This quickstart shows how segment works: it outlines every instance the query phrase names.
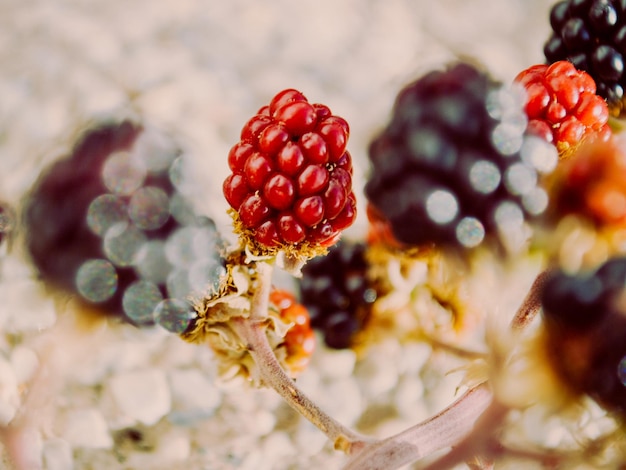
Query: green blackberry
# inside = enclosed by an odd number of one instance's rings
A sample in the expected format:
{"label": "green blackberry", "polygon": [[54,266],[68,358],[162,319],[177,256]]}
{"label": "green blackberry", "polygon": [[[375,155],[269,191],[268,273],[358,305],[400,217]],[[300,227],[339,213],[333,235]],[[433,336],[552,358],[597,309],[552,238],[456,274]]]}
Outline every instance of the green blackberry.
{"label": "green blackberry", "polygon": [[26,233],[26,246],[41,277],[47,284],[76,295],[84,303],[108,315],[117,316],[137,325],[150,325],[157,323],[172,331],[184,330],[193,316],[191,306],[185,300],[190,294],[202,292],[224,269],[216,249],[220,241],[213,220],[195,214],[184,194],[181,150],[171,139],[130,120],[103,123],[87,130],[67,156],[55,162],[43,172],[25,201],[23,216]]}
{"label": "green blackberry", "polygon": [[544,286],[541,296],[544,320],[547,332],[549,356],[560,376],[574,391],[588,395],[606,408],[622,415],[626,414],[626,318],[623,301],[626,294],[626,257],[611,259],[593,272],[574,275],[568,275],[560,271],[553,273]]}
{"label": "green blackberry", "polygon": [[399,242],[412,246],[432,243],[467,248],[479,246],[488,235],[497,235],[500,242],[520,233],[526,217],[541,213],[547,205],[547,195],[537,185],[539,167],[534,166],[536,151],[555,152],[534,138],[525,139],[527,119],[524,113],[525,95],[519,87],[504,88],[473,66],[462,62],[443,70],[432,72],[405,87],[397,96],[390,124],[370,143],[369,154],[372,166],[371,176],[364,189],[369,201],[390,224],[393,234]]}
{"label": "green blackberry", "polygon": [[302,278],[300,284],[301,300],[309,312],[312,326],[323,334],[326,343],[329,347],[337,349],[349,348],[353,343],[355,335],[366,325],[369,314],[369,308],[376,298],[376,291],[370,284],[367,277],[368,263],[366,259],[366,244],[343,240],[330,250],[327,256],[313,258],[302,268]]}
{"label": "green blackberry", "polygon": [[626,53],[626,2],[619,0],[563,0],[553,5],[550,15],[550,22],[553,32],[544,47],[544,53],[549,64],[562,60],[569,60],[579,69],[588,72],[596,82],[598,94],[607,100],[611,108],[621,109],[626,83],[626,75],[624,70]]}

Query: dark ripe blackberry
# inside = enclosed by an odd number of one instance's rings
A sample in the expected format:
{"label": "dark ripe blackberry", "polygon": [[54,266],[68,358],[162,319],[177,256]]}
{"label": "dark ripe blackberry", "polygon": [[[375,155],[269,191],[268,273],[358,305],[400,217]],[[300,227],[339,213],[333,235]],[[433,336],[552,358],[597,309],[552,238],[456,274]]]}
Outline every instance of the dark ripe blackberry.
{"label": "dark ripe blackberry", "polygon": [[327,256],[313,258],[303,267],[300,288],[302,302],[309,311],[312,326],[321,331],[328,346],[337,349],[349,348],[353,343],[354,337],[364,326],[368,319],[370,306],[376,298],[376,291],[369,283],[367,275],[366,244],[347,241],[342,241],[330,249]]}
{"label": "dark ripe blackberry", "polygon": [[394,235],[400,243],[411,246],[433,243],[464,248],[478,247],[489,235],[507,245],[513,232],[520,233],[526,218],[543,212],[547,201],[545,193],[537,185],[537,169],[531,163],[540,143],[525,139],[527,119],[524,113],[524,94],[516,88],[504,88],[472,65],[459,63],[445,70],[432,72],[405,87],[397,97],[390,123],[370,144],[371,176],[364,189],[371,205],[389,222]]}
{"label": "dark ripe blackberry", "polygon": [[626,294],[626,257],[611,259],[593,272],[575,275],[567,275],[561,272],[554,273],[544,286],[541,297],[550,357],[557,371],[566,383],[577,392],[587,394],[609,410],[622,414],[626,413],[626,332],[625,298]]}
{"label": "dark ripe blackberry", "polygon": [[81,301],[109,315],[118,316],[136,325],[150,325],[158,323],[171,331],[183,332],[193,317],[191,305],[185,300],[192,294],[198,294],[210,288],[210,283],[218,282],[224,266],[216,251],[220,242],[213,220],[197,215],[184,195],[183,163],[180,149],[170,138],[130,120],[104,123],[86,131],[70,153],[44,170],[25,201],[23,216],[26,233],[26,245],[35,266],[46,283],[67,292],[76,294]]}
{"label": "dark ripe blackberry", "polygon": [[579,69],[588,72],[596,81],[599,94],[606,99],[613,110],[620,111],[622,107],[623,89],[626,84],[626,75],[623,70],[626,51],[626,12],[622,2],[615,0],[564,0],[554,5],[551,10],[550,21],[553,32],[543,50],[548,62],[552,63],[562,60],[569,60]]}

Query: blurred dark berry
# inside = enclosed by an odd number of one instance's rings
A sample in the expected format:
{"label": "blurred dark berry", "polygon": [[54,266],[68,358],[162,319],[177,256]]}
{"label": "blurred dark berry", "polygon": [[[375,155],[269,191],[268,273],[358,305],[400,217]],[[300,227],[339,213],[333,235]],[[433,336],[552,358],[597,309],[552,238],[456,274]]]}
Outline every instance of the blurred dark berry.
{"label": "blurred dark berry", "polygon": [[503,87],[474,66],[462,62],[443,70],[432,72],[405,87],[398,95],[389,124],[370,144],[371,175],[365,187],[366,196],[379,215],[388,221],[395,237],[402,245],[415,246],[432,243],[463,248],[471,248],[479,245],[490,235],[501,241],[514,234],[519,234],[526,218],[542,212],[546,202],[545,194],[537,185],[537,168],[531,165],[532,147],[526,148],[526,159],[521,159],[520,152],[524,144],[527,119],[524,113],[525,96],[521,89]]}
{"label": "blurred dark berry", "polygon": [[620,257],[609,260],[593,272],[571,275],[558,271],[552,274],[544,286],[541,296],[544,320],[548,339],[549,356],[558,373],[569,387],[579,393],[587,394],[604,407],[623,416],[626,414],[626,376],[624,376],[626,360],[626,258]]}
{"label": "blurred dark berry", "polygon": [[85,131],[70,153],[45,169],[26,198],[23,215],[26,232],[26,246],[41,277],[47,284],[77,295],[81,301],[98,309],[108,315],[118,316],[136,325],[151,325],[156,322],[173,331],[181,332],[193,317],[191,306],[186,300],[189,295],[210,289],[224,268],[218,254],[219,237],[212,220],[197,215],[183,192],[181,149],[168,137],[131,120],[104,122]]}
{"label": "blurred dark berry", "polygon": [[349,348],[353,343],[355,335],[363,329],[367,322],[371,304],[376,300],[376,290],[370,285],[367,275],[366,244],[347,241],[342,241],[329,251],[328,255],[314,258],[303,267],[300,285],[302,302],[309,310],[312,326],[323,334],[326,343],[329,347],[337,349]]}

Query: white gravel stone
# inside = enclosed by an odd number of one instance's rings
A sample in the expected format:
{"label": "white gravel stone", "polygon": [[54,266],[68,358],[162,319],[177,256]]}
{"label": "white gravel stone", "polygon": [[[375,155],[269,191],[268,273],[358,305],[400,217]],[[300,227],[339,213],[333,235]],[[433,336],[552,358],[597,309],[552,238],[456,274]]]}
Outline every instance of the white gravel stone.
{"label": "white gravel stone", "polygon": [[114,399],[121,412],[127,416],[145,425],[154,425],[171,410],[171,395],[166,376],[163,371],[152,368],[138,370],[121,373],[112,377],[109,383]]}
{"label": "white gravel stone", "polygon": [[48,439],[43,445],[43,459],[45,470],[74,470],[74,463],[72,447],[70,443],[66,440],[58,438],[51,439]]}
{"label": "white gravel stone", "polygon": [[4,357],[0,357],[0,425],[6,425],[12,420],[15,415],[20,404],[20,396],[18,386],[18,380],[15,372],[10,363]]}
{"label": "white gravel stone", "polygon": [[39,365],[39,360],[36,353],[30,348],[22,346],[18,346],[11,352],[10,361],[15,372],[18,383],[22,384],[30,380],[34,375]]}
{"label": "white gravel stone", "polygon": [[103,449],[110,448],[113,444],[113,440],[109,432],[107,424],[101,412],[96,409],[75,409],[67,412],[65,416],[65,424],[62,437],[74,447],[94,449]]}
{"label": "white gravel stone", "polygon": [[221,400],[221,393],[213,381],[196,369],[187,369],[183,370],[173,370],[169,372],[169,382],[173,400],[172,409],[167,418],[172,422],[181,425],[191,425],[196,421],[209,418],[215,411]]}

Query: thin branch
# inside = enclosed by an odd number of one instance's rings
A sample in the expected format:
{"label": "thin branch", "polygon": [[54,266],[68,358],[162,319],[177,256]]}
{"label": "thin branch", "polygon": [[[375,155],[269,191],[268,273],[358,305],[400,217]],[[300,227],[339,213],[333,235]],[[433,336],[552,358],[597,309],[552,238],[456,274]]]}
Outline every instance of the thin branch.
{"label": "thin branch", "polygon": [[259,369],[260,375],[265,385],[274,389],[294,409],[324,432],[334,444],[335,448],[350,454],[357,451],[373,440],[357,433],[338,422],[324,412],[303,392],[299,388],[283,369],[277,359],[268,341],[265,331],[265,319],[269,304],[272,269],[271,265],[262,262],[257,264],[257,283],[252,301],[250,317],[245,319],[241,317],[233,319],[233,327],[247,345],[250,353]]}
{"label": "thin branch", "polygon": [[453,403],[438,414],[417,425],[377,443],[371,444],[350,460],[343,470],[392,470],[397,469],[404,465],[430,455],[435,452],[454,445],[461,441],[472,432],[475,423],[492,402],[492,394],[487,385],[483,384],[468,391]]}
{"label": "thin branch", "polygon": [[545,283],[551,272],[550,270],[545,270],[538,275],[531,286],[529,291],[526,296],[511,322],[511,328],[515,331],[521,330],[527,327],[533,320],[539,312],[541,307],[540,297]]}

